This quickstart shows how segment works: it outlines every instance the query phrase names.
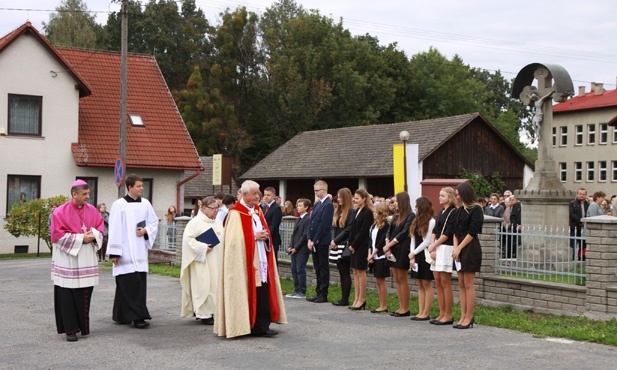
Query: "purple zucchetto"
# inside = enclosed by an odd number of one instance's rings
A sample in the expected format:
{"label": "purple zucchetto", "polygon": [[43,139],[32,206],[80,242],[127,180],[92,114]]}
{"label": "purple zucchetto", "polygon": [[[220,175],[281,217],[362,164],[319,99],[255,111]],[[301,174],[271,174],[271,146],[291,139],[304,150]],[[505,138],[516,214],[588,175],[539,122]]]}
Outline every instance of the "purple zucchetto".
{"label": "purple zucchetto", "polygon": [[82,186],[84,185],[88,185],[86,184],[88,183],[83,180],[79,179],[75,181],[72,185],[72,187]]}

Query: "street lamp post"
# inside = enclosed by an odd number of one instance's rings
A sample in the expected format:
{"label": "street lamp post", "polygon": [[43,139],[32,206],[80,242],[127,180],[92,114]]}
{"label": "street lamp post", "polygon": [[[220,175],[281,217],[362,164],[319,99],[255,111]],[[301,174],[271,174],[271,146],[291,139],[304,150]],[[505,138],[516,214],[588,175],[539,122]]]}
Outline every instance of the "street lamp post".
{"label": "street lamp post", "polygon": [[403,155],[404,159],[403,163],[404,167],[403,169],[404,183],[404,192],[408,192],[407,178],[406,173],[406,143],[409,139],[411,134],[407,131],[405,130],[400,132],[399,137],[400,139],[403,143]]}

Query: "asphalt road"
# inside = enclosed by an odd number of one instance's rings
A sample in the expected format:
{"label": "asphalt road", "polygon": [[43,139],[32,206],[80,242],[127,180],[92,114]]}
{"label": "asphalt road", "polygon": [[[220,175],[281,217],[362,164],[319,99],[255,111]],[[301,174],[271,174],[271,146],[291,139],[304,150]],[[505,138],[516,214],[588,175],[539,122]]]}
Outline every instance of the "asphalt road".
{"label": "asphalt road", "polygon": [[468,330],[455,330],[448,326],[436,327],[425,322],[413,322],[407,319],[372,314],[367,311],[351,312],[343,307],[286,299],[286,308],[290,323],[286,325],[271,325],[281,333],[275,338],[242,338],[230,340],[213,336],[211,327],[191,319],[180,319],[180,286],[177,278],[150,275],[148,279],[148,307],[153,318],[150,328],[143,330],[113,323],[111,317],[115,284],[110,271],[102,271],[100,285],[94,289],[91,312],[91,335],[73,343],[66,342],[65,335],[56,334],[53,306],[53,287],[50,277],[50,261],[46,259],[0,261],[0,369],[141,369],[150,368],[173,369],[280,369],[350,369],[354,368],[441,369],[614,369],[617,348],[594,344],[561,340],[539,339],[529,335],[481,325]]}

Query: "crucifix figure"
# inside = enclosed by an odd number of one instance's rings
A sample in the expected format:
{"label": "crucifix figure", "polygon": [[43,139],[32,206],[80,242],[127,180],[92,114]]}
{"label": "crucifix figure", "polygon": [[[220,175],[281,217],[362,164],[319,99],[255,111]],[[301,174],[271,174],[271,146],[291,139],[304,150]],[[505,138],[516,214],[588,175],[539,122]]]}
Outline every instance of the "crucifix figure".
{"label": "crucifix figure", "polygon": [[538,142],[542,139],[542,127],[541,125],[544,117],[543,104],[545,100],[553,95],[554,91],[555,90],[551,90],[545,95],[541,97],[538,96],[537,91],[533,91],[531,94],[527,94],[528,99],[534,102],[534,115],[532,121],[532,125],[537,138]]}

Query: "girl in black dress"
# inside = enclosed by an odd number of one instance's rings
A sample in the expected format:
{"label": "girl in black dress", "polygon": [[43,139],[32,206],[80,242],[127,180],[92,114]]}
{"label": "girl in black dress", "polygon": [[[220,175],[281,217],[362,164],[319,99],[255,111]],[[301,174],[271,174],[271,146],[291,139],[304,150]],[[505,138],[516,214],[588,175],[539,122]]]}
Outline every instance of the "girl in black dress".
{"label": "girl in black dress", "polygon": [[410,199],[407,192],[401,192],[396,195],[396,200],[395,204],[397,212],[393,217],[386,236],[386,244],[383,249],[388,259],[388,264],[391,268],[394,277],[399,304],[399,308],[395,311],[391,313],[391,316],[398,317],[410,316],[409,308],[410,288],[407,273],[410,267],[408,255],[410,251],[410,245],[409,228],[415,216],[411,209]]}
{"label": "girl in black dress", "polygon": [[456,189],[456,195],[461,207],[456,210],[454,237],[454,249],[452,257],[461,264],[458,270],[459,291],[461,310],[461,317],[458,324],[453,325],[454,328],[463,329],[467,329],[474,326],[474,311],[476,296],[474,281],[475,273],[480,271],[482,260],[482,253],[480,244],[478,240],[478,235],[482,230],[484,215],[481,206],[477,203],[475,194],[472,187],[467,183],[460,183]]}
{"label": "girl in black dress", "polygon": [[344,246],[348,240],[354,217],[355,211],[352,207],[352,195],[350,189],[346,188],[341,188],[337,194],[338,207],[336,207],[332,223],[333,231],[333,239],[331,243],[331,248],[329,258],[330,262],[336,264],[340,277],[341,293],[342,295],[340,300],[336,302],[331,303],[336,306],[349,306],[349,297],[351,289],[351,271],[349,258],[342,258],[341,256]]}
{"label": "girl in black dress", "polygon": [[349,237],[349,248],[352,253],[350,261],[350,265],[354,275],[355,297],[354,302],[350,308],[354,310],[364,309],[366,304],[365,299],[367,284],[366,272],[368,265],[368,251],[370,240],[369,228],[373,223],[373,209],[372,202],[366,189],[357,189],[354,194],[353,201],[356,207],[356,211]]}
{"label": "girl in black dress", "polygon": [[374,218],[374,222],[370,229],[371,241],[371,250],[368,257],[368,262],[373,264],[373,269],[376,280],[377,290],[380,302],[379,308],[371,310],[371,313],[379,313],[388,312],[387,307],[387,300],[388,296],[386,278],[390,276],[390,271],[388,267],[386,258],[383,249],[386,242],[386,235],[388,228],[387,219],[389,215],[389,205],[385,202],[381,202],[375,209],[373,213]]}
{"label": "girl in black dress", "polygon": [[[430,239],[435,223],[433,216],[432,202],[426,197],[421,197],[416,200],[416,216],[413,221],[410,228],[411,244],[411,251],[408,257],[412,268],[412,278],[416,278],[418,286],[419,312],[416,316],[411,317],[411,320],[418,321],[426,321],[430,320],[430,312],[433,301],[433,285],[432,287],[433,274],[425,258],[425,250],[429,246],[431,239]],[[413,270],[414,264],[417,264],[417,271]]]}

